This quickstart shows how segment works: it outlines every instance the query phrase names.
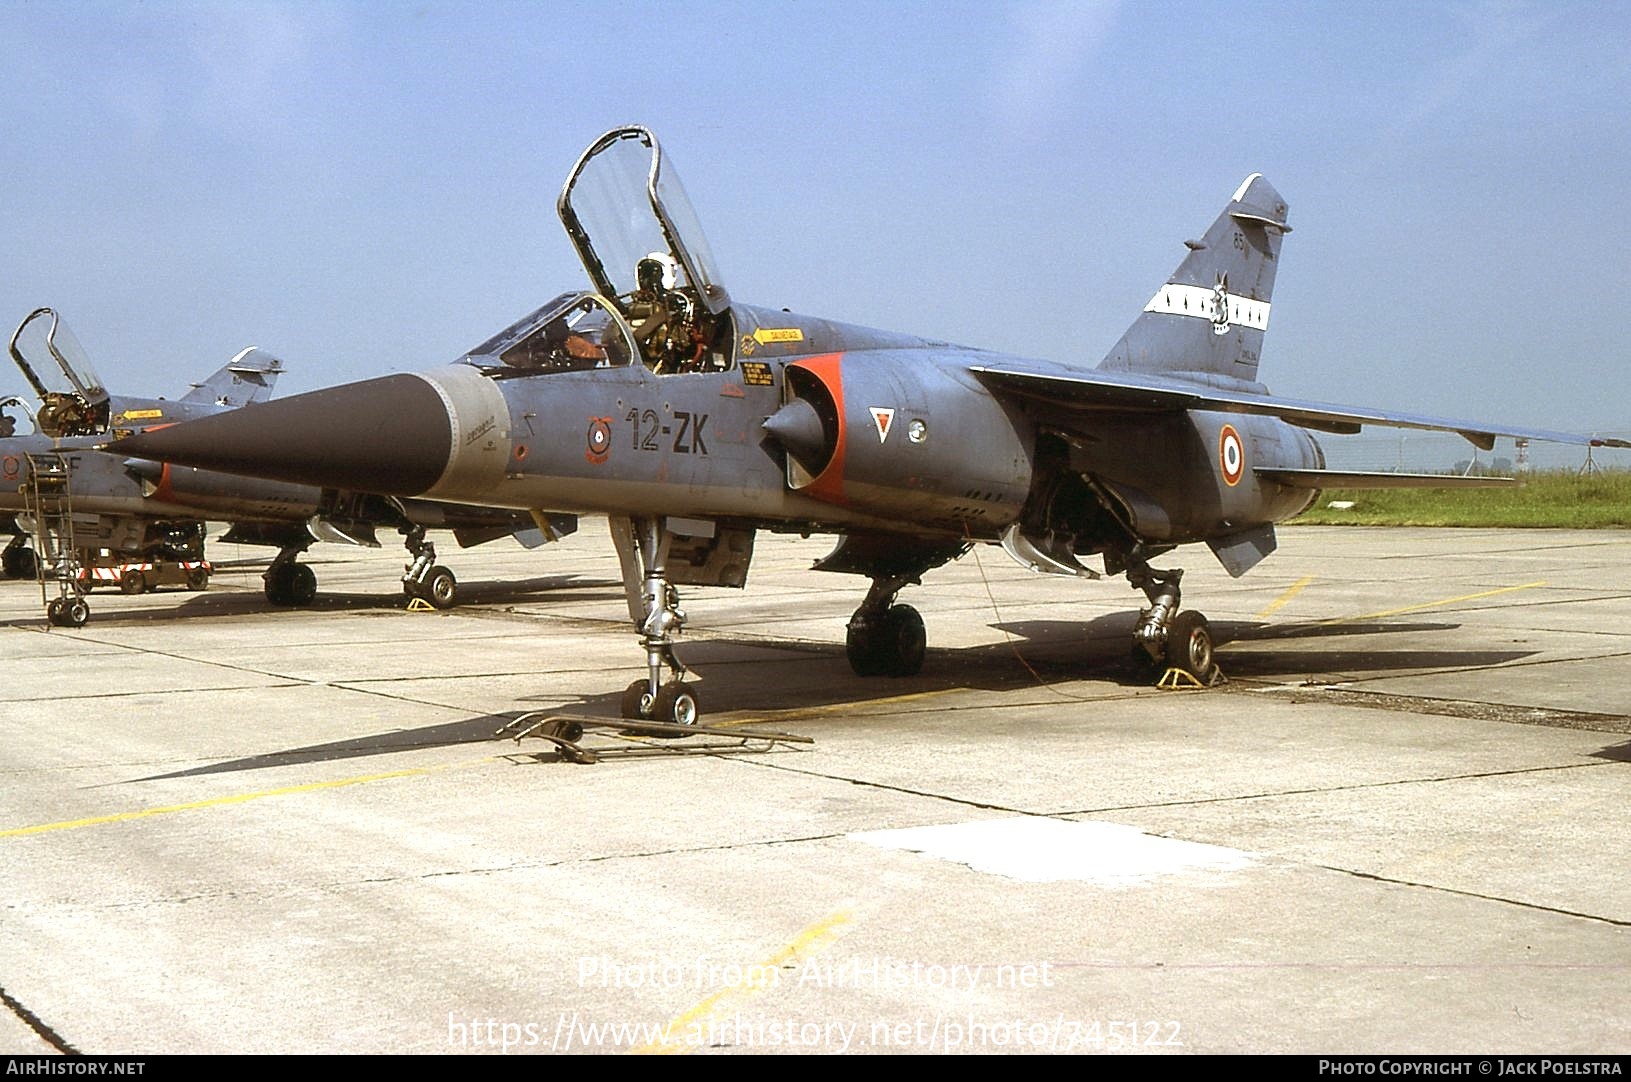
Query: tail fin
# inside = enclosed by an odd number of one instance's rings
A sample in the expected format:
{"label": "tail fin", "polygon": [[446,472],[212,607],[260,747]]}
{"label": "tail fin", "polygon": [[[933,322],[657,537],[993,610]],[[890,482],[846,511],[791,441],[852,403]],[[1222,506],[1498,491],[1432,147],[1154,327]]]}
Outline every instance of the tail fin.
{"label": "tail fin", "polygon": [[1253,174],[1244,181],[1201,241],[1188,241],[1189,254],[1107,356],[1100,369],[1169,374],[1193,373],[1255,381],[1263,338],[1268,324],[1270,304],[1282,234],[1289,232],[1286,202],[1260,174]]}
{"label": "tail fin", "polygon": [[251,346],[243,350],[222,368],[201,382],[193,384],[191,389],[180,400],[184,402],[207,403],[231,407],[237,407],[265,400],[271,396],[277,377],[283,370],[282,361],[257,347]]}

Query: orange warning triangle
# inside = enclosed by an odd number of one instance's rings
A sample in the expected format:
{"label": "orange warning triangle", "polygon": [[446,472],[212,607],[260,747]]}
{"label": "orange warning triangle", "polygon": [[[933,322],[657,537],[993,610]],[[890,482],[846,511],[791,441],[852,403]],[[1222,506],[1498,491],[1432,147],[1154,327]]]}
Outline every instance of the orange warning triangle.
{"label": "orange warning triangle", "polygon": [[892,408],[872,407],[870,409],[881,443],[886,441],[896,411]]}

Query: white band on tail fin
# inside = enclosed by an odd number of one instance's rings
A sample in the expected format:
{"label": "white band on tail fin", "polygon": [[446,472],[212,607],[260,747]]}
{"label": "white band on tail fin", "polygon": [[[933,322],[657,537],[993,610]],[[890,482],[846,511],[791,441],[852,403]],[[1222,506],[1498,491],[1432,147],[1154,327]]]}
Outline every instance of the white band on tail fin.
{"label": "white band on tail fin", "polygon": [[1262,331],[1266,330],[1270,313],[1271,304],[1231,293],[1221,293],[1226,311],[1220,320],[1217,306],[1220,291],[1199,286],[1168,283],[1161,288],[1144,308],[1143,312],[1187,316],[1208,320],[1216,326],[1233,325],[1248,327]]}

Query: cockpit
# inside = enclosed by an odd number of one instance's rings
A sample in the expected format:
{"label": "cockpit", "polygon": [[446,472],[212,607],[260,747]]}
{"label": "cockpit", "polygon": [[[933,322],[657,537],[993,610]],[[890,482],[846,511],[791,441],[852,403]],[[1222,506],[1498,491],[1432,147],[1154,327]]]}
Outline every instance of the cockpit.
{"label": "cockpit", "polygon": [[721,285],[709,249],[682,185],[650,131],[630,126],[603,134],[580,158],[562,190],[556,209],[597,291],[561,295],[477,347],[463,358],[495,378],[640,364],[659,375],[727,371],[733,364],[734,330],[728,294]]}
{"label": "cockpit", "polygon": [[29,314],[12,334],[8,352],[41,401],[34,414],[35,430],[53,438],[104,434],[108,431],[110,410],[109,395],[76,338],[52,308],[39,308]]}
{"label": "cockpit", "polygon": [[638,353],[628,326],[611,303],[594,292],[563,293],[470,351],[463,360],[484,369],[491,377],[500,378],[628,365]]}

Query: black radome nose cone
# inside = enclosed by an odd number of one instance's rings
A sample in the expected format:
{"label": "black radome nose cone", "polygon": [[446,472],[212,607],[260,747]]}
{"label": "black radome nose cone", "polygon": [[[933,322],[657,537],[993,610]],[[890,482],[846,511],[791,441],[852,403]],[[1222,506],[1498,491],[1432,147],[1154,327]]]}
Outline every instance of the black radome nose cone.
{"label": "black radome nose cone", "polygon": [[433,486],[447,467],[451,451],[451,423],[443,399],[425,378],[399,374],[252,405],[198,420],[160,427],[109,444],[108,451],[236,474],[325,487],[393,495],[417,495]]}

